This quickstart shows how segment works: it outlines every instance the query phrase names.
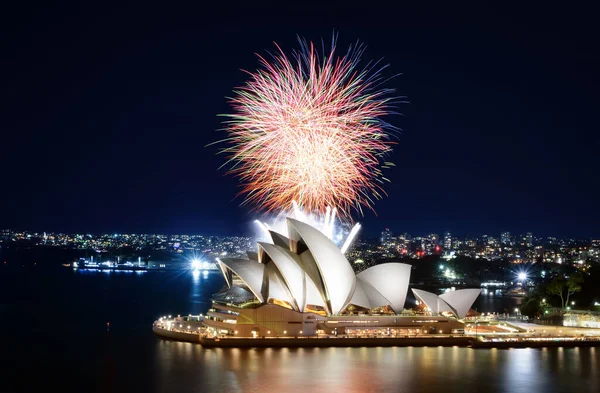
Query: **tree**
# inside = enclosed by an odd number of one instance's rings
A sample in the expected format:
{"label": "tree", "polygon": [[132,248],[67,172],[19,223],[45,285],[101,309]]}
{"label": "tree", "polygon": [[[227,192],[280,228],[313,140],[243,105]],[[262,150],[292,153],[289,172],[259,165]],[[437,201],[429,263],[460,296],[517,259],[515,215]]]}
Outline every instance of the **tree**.
{"label": "tree", "polygon": [[537,318],[541,316],[542,312],[541,303],[541,297],[537,293],[525,297],[522,304],[520,308],[521,313],[527,316],[531,319]]}
{"label": "tree", "polygon": [[569,303],[569,297],[573,294],[577,292],[580,292],[582,288],[581,284],[583,283],[583,277],[579,275],[571,275],[566,281],[566,289],[567,293],[566,302],[567,306]]}
{"label": "tree", "polygon": [[569,300],[570,296],[577,292],[581,291],[582,287],[583,279],[580,275],[574,274],[567,279],[561,276],[554,278],[548,285],[546,289],[547,293],[554,295],[559,296],[561,300],[561,308],[565,308],[569,304]]}
{"label": "tree", "polygon": [[561,308],[565,308],[564,292],[566,285],[564,278],[559,276],[553,279],[548,285],[546,289],[547,293],[551,295],[555,295],[560,297],[561,301]]}

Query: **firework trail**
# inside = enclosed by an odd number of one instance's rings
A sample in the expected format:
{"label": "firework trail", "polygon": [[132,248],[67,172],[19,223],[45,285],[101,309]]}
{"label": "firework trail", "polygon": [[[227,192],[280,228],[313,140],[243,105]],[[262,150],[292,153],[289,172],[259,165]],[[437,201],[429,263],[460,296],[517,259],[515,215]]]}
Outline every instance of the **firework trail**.
{"label": "firework trail", "polygon": [[250,78],[243,87],[236,89],[230,101],[233,111],[224,125],[229,137],[223,141],[230,145],[222,151],[228,155],[227,167],[240,180],[244,202],[266,212],[291,210],[295,200],[305,211],[323,213],[327,207],[336,208],[342,218],[351,219],[350,215],[353,208],[362,215],[364,206],[373,210],[373,201],[385,195],[382,185],[385,180],[380,169],[393,164],[384,162],[384,158],[391,150],[391,137],[395,129],[380,118],[391,112],[391,90],[379,87],[383,81],[378,62],[369,63],[363,68],[358,68],[365,47],[358,45],[343,56],[335,55],[335,36],[331,52],[319,55],[313,44],[300,40],[301,50],[288,57],[277,45],[277,52],[268,60],[259,55],[261,68],[255,72],[248,72]]}

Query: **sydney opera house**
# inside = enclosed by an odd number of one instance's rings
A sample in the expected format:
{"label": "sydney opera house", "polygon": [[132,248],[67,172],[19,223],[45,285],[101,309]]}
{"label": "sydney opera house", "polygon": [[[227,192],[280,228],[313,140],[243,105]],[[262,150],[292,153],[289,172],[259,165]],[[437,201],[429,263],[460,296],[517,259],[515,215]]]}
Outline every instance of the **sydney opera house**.
{"label": "sydney opera house", "polygon": [[480,289],[468,289],[449,292],[439,295],[413,288],[414,294],[421,306],[420,312],[405,309],[411,270],[411,265],[400,263],[386,263],[374,266],[356,274],[338,246],[317,228],[296,219],[286,218],[287,235],[269,231],[271,242],[259,242],[257,252],[248,252],[248,259],[221,258],[218,262],[227,286],[212,297],[212,306],[203,322],[208,334],[215,336],[256,337],[295,337],[323,335],[365,336],[370,335],[410,335],[457,332],[463,328],[462,320],[479,294]]}

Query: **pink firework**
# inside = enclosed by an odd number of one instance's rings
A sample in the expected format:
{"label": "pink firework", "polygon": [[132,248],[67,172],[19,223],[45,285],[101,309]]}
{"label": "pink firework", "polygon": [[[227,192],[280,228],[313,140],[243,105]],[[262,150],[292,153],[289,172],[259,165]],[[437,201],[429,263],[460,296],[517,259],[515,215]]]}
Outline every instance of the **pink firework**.
{"label": "pink firework", "polygon": [[385,180],[380,169],[390,164],[383,161],[392,144],[390,138],[394,128],[380,119],[391,110],[390,90],[379,87],[383,79],[375,62],[359,70],[358,66],[364,47],[351,48],[345,56],[335,56],[335,40],[329,55],[319,56],[313,44],[301,41],[301,50],[288,57],[280,48],[270,61],[260,56],[261,68],[252,74],[244,86],[234,91],[234,97],[230,99],[233,111],[225,125],[229,136],[225,141],[231,145],[223,151],[229,156],[230,172],[239,178],[246,203],[266,212],[289,210],[295,200],[305,211],[324,212],[327,207],[336,208],[342,217],[349,219],[353,209],[363,214],[363,206],[373,210],[373,201],[385,194],[382,185]]}

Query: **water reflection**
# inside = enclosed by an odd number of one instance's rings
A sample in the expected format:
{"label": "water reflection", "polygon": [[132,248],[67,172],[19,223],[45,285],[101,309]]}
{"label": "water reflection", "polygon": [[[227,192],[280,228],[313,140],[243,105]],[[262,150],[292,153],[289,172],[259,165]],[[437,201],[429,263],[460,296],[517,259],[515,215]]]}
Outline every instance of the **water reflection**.
{"label": "water reflection", "polygon": [[205,349],[195,344],[163,345],[159,339],[157,357],[161,373],[157,385],[169,391],[232,392],[250,391],[255,392],[388,392],[392,391],[455,392],[479,389],[492,391],[525,392],[541,391],[546,392],[576,391],[581,392],[597,392],[600,373],[590,364],[597,364],[599,352],[591,349],[563,350],[562,356],[557,356],[560,351],[552,349],[478,350],[457,347],[447,348],[363,348]]}
{"label": "water reflection", "polygon": [[201,276],[200,271],[196,269],[192,271],[192,276],[189,299],[190,307],[189,313],[196,314],[202,313],[207,310],[198,310],[198,305],[203,303],[201,295]]}
{"label": "water reflection", "polygon": [[521,297],[502,296],[498,296],[480,295],[476,300],[473,306],[476,311],[481,312],[504,313],[511,313],[514,308],[518,307],[522,304],[523,298]]}

